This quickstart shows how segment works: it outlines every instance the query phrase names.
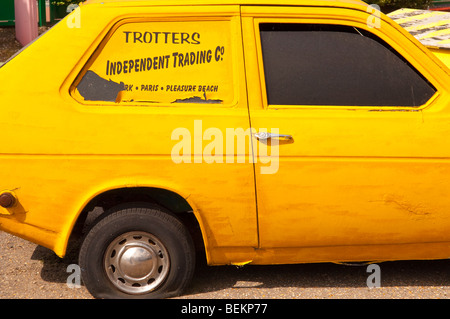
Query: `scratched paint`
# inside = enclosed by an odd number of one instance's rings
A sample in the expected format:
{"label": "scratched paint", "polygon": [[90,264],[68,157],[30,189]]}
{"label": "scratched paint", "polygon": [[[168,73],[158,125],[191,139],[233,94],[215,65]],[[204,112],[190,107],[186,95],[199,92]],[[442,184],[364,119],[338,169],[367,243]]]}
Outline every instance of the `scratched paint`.
{"label": "scratched paint", "polygon": [[120,83],[116,83],[110,80],[109,81],[102,78],[92,71],[87,71],[83,77],[80,83],[77,88],[79,92],[85,100],[94,101],[116,101],[117,98],[120,92],[124,90],[125,86],[123,82]]}

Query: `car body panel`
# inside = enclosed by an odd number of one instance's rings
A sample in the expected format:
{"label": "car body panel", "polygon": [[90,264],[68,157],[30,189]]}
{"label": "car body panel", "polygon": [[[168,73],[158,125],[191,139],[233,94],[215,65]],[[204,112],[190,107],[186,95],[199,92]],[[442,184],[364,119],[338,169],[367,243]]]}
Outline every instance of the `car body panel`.
{"label": "car body panel", "polygon": [[[113,105],[82,105],[69,94],[70,88],[83,67],[112,25],[123,18],[140,14],[155,15],[154,10],[146,7],[122,9],[117,19],[118,11],[107,10],[101,16],[93,5],[85,5],[80,18],[95,21],[80,28],[68,28],[65,19],[26,50],[3,66],[1,74],[3,85],[1,89],[4,137],[8,142],[2,148],[4,173],[2,177],[2,188],[16,190],[24,212],[18,214],[3,208],[1,228],[20,235],[24,223],[43,232],[36,242],[54,250],[60,256],[64,255],[68,239],[77,217],[87,202],[97,194],[112,189],[137,186],[156,187],[175,191],[190,203],[203,229],[205,245],[242,246],[257,246],[256,215],[253,172],[248,153],[239,155],[247,159],[234,165],[209,165],[202,157],[202,152],[208,141],[203,142],[203,134],[209,127],[225,131],[228,127],[245,129],[249,127],[241,42],[233,40],[228,52],[235,68],[232,74],[236,102],[212,109],[202,104],[168,105],[164,107],[129,107],[120,109]],[[176,128],[193,133],[188,137],[193,148],[192,167],[174,163],[171,156],[172,147],[182,138],[171,134]],[[239,36],[240,21],[238,7],[217,7],[204,9],[210,20],[215,16],[219,20],[228,19],[229,36]],[[161,7],[156,15],[160,18],[161,12],[192,18],[192,9],[186,7],[168,8]],[[19,99],[15,92],[22,84],[24,78],[37,85],[27,88],[27,94]],[[60,43],[63,49],[49,54],[55,43]],[[195,132],[196,119],[201,119],[202,123]],[[233,236],[235,231],[241,234],[238,240]],[[204,20],[200,9],[197,19]],[[35,56],[40,56],[41,63],[36,63]],[[86,52],[80,51],[80,47],[87,48]],[[203,160],[197,164],[196,156]],[[229,216],[230,209],[236,213]]]}
{"label": "car body panel", "polygon": [[[180,195],[190,206],[200,226],[209,264],[280,263],[444,258],[450,256],[448,183],[445,178],[449,168],[448,122],[449,118],[449,69],[430,51],[406,31],[382,14],[380,28],[372,31],[398,50],[436,89],[436,93],[424,104],[415,108],[323,106],[319,107],[274,107],[267,104],[257,25],[262,21],[348,24],[368,29],[369,7],[360,1],[195,1],[187,3],[183,1],[91,1],[84,4],[0,69],[2,143],[0,188],[14,192],[18,200],[16,207],[0,210],[0,228],[54,250],[60,257],[65,255],[69,238],[78,217],[89,202],[98,195],[112,189],[142,187],[165,189]],[[211,82],[215,74],[227,88],[223,97],[213,92],[207,97],[222,103],[171,103],[191,96],[174,93],[157,101],[146,100],[145,95],[127,95],[117,92],[114,100],[100,101],[87,97],[78,87],[89,70],[104,80],[125,85],[130,78],[110,76],[108,55],[116,51],[115,61],[136,61],[138,49],[130,46],[131,55],[118,43],[108,47],[109,40],[125,32],[144,32],[149,25],[165,26],[163,32],[175,32],[182,27],[169,27],[182,20],[190,35],[199,30],[205,45],[188,43],[177,52],[175,45],[155,52],[154,56],[211,49],[224,46],[224,68],[212,65],[209,69],[191,67],[192,73],[177,73],[167,67],[160,81],[190,76],[198,83],[203,73]],[[270,161],[260,155],[261,144],[249,133],[273,128],[294,136],[294,142],[280,144],[280,157]],[[227,129],[243,129],[247,144],[243,152],[236,145],[222,153],[211,137],[223,138]],[[173,149],[185,136],[193,153],[184,158],[188,163],[174,162]],[[136,87],[142,88],[145,77],[140,77]],[[220,23],[220,30],[213,28],[212,22]],[[211,157],[203,157],[207,148]]]}
{"label": "car body panel", "polygon": [[[398,108],[370,106],[366,107],[328,106],[292,106],[268,105],[265,95],[261,50],[260,46],[250,47],[254,43],[261,43],[257,37],[246,49],[246,66],[259,60],[259,65],[246,75],[250,82],[255,83],[260,79],[261,101],[251,101],[251,120],[254,127],[284,129],[279,133],[293,135],[293,141],[279,143],[279,170],[274,174],[256,174],[260,242],[262,248],[307,246],[305,247],[397,244],[441,241],[450,225],[446,215],[450,202],[438,195],[429,207],[429,180],[436,180],[446,166],[446,159],[441,159],[437,165],[436,158],[447,156],[439,152],[429,140],[433,135],[427,132],[434,127],[424,122],[421,108],[425,111],[449,101],[445,88],[441,87],[436,95],[420,108],[404,108],[402,113]],[[297,13],[292,9],[280,9],[280,13],[271,11],[271,16],[280,16],[284,18],[267,18],[264,13],[265,8],[243,7],[244,36],[250,37],[254,30],[258,30],[257,23],[270,22],[308,23],[311,19],[328,23],[335,17],[325,10],[311,10],[312,19],[308,17],[308,11],[303,8]],[[399,36],[392,44],[402,45],[412,55],[420,56],[422,51],[411,43],[403,43]],[[354,14],[351,22],[347,19],[346,23],[365,28],[365,17]],[[395,35],[397,30],[383,23],[380,29],[390,35]],[[429,58],[425,55],[420,59],[409,62],[418,66]],[[437,233],[435,227],[436,217],[444,227]],[[427,74],[436,76],[438,68],[431,68]],[[331,22],[339,22],[339,10],[332,10],[337,18]],[[307,17],[296,20],[295,15]],[[442,77],[449,77],[441,70]],[[439,77],[434,85],[439,86]],[[255,52],[254,57],[248,52]]]}

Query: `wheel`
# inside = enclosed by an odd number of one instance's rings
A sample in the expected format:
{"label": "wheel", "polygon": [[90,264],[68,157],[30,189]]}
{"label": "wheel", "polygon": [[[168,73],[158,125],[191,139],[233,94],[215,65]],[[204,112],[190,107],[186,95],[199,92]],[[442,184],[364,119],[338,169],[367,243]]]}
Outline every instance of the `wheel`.
{"label": "wheel", "polygon": [[179,295],[189,283],[195,269],[195,251],[193,242],[189,233],[182,223],[170,213],[158,207],[141,204],[135,204],[131,206],[114,208],[98,221],[87,234],[80,249],[79,260],[83,282],[90,293],[96,298],[165,298]]}

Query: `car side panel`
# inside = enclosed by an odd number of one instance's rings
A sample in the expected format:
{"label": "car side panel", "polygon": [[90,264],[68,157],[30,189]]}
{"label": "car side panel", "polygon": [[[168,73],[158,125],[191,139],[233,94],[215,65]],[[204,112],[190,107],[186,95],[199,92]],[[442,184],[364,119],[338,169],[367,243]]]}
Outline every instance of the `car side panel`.
{"label": "car side panel", "polygon": [[[0,94],[2,101],[0,120],[4,141],[0,157],[2,170],[0,189],[15,191],[20,209],[1,209],[0,229],[22,236],[52,249],[60,256],[64,256],[68,238],[75,221],[83,207],[91,198],[106,190],[122,187],[159,187],[177,192],[190,203],[200,224],[208,253],[216,247],[257,247],[256,206],[251,148],[247,148],[240,155],[244,160],[237,164],[234,147],[228,156],[218,148],[203,156],[204,149],[212,142],[211,138],[225,138],[225,136],[210,136],[205,133],[211,127],[217,132],[226,132],[227,127],[249,129],[249,123],[243,65],[242,43],[240,39],[240,19],[238,6],[194,7],[137,7],[117,8],[95,4],[81,7],[80,28],[74,27],[73,20],[76,16],[69,16],[26,50],[2,68]],[[235,100],[230,106],[192,104],[156,106],[142,105],[84,105],[68,94],[72,84],[82,69],[113,25],[122,19],[136,16],[154,21],[165,21],[187,17],[192,21],[193,16],[202,21],[228,21],[233,45],[227,52],[234,62],[232,77]],[[183,141],[191,146],[192,153],[186,155],[191,163],[177,163],[172,156],[173,148],[182,138],[173,133],[178,129],[188,133]],[[208,154],[217,159],[221,158],[223,163],[209,163]],[[51,50],[57,44],[61,50]],[[29,234],[28,229],[37,229]]]}

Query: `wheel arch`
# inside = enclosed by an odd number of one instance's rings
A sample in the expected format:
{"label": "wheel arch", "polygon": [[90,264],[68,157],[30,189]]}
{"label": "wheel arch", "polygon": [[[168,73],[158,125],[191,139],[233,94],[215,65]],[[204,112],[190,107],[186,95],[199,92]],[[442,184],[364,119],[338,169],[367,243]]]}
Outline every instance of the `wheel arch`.
{"label": "wheel arch", "polygon": [[[204,225],[196,207],[190,195],[174,189],[154,185],[148,186],[143,186],[116,186],[100,190],[89,197],[85,200],[76,213],[68,222],[67,230],[63,232],[58,244],[54,249],[56,254],[61,257],[65,256],[73,239],[74,241],[82,235],[88,223],[90,215],[103,215],[111,208],[120,205],[136,203],[140,202],[158,205],[170,211],[179,219],[183,222],[190,232],[196,245],[196,249],[206,254],[206,241]],[[93,211],[100,208],[95,214]]]}

